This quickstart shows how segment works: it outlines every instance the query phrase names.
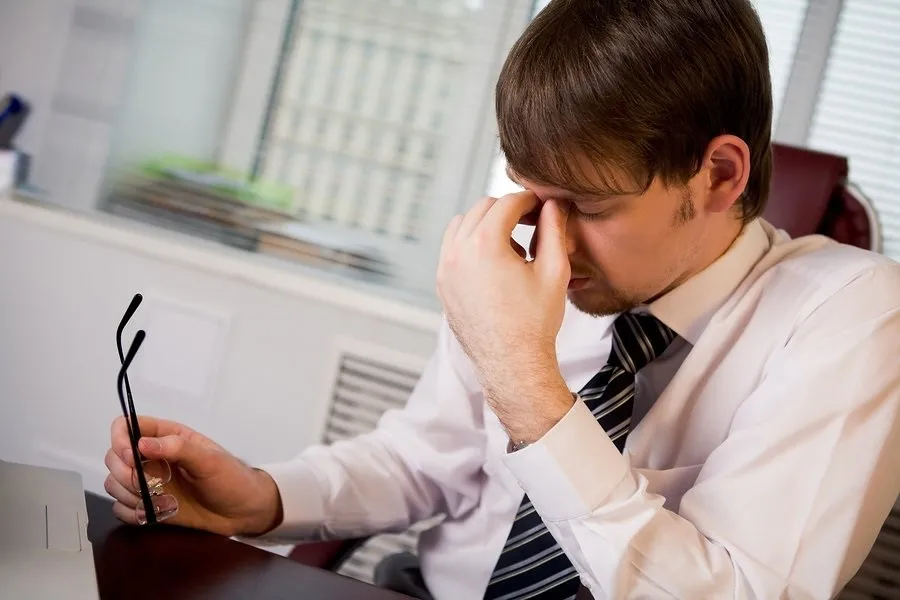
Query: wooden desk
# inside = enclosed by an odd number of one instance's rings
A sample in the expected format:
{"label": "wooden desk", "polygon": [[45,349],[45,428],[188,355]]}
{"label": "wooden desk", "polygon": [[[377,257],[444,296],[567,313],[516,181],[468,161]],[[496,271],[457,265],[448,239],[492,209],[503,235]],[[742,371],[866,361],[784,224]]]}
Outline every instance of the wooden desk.
{"label": "wooden desk", "polygon": [[299,600],[409,600],[407,596],[376,588],[349,578],[298,564],[288,559],[242,543],[211,534],[174,527],[129,527],[121,525],[112,514],[110,500],[86,493],[89,520],[88,535],[92,544],[101,599],[156,600],[232,600],[241,599],[264,600],[270,599]]}

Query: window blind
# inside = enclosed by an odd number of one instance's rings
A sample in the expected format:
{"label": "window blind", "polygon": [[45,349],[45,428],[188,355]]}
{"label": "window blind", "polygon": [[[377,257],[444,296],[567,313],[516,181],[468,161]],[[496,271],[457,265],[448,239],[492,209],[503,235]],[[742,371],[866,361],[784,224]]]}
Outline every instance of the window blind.
{"label": "window blind", "polygon": [[813,148],[847,156],[850,162],[850,177],[874,203],[883,228],[885,254],[900,259],[900,114],[900,40],[900,3],[895,0],[845,0],[820,93],[810,132],[809,145]]}
{"label": "window blind", "polygon": [[769,59],[774,111],[772,124],[776,124],[790,76],[793,63],[808,5],[808,0],[752,0],[762,22],[769,49]]}
{"label": "window blind", "polygon": [[297,26],[285,57],[285,78],[275,103],[274,126],[267,139],[260,172],[264,179],[287,184],[297,190],[291,211],[312,222],[323,221],[401,239],[416,241],[421,237],[423,205],[439,166],[439,156],[447,142],[451,109],[460,100],[453,91],[464,86],[472,58],[468,52],[484,9],[463,0],[396,3],[383,0],[306,0],[300,3]]}

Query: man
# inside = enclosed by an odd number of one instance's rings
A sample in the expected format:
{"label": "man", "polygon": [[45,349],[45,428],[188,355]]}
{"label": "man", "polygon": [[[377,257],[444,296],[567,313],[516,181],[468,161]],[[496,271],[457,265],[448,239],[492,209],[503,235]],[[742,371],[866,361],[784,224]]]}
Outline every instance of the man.
{"label": "man", "polygon": [[[254,471],[196,432],[171,422],[143,419],[140,449],[148,459],[163,458],[179,467],[168,491],[180,504],[175,523],[226,534],[281,540],[346,537],[398,530],[432,515],[445,514],[443,523],[421,535],[420,552],[423,580],[435,598],[572,598],[582,583],[598,598],[829,598],[839,591],[862,563],[900,489],[900,266],[885,258],[816,237],[792,241],[760,219],[770,180],[771,97],[765,38],[748,0],[554,0],[529,26],[508,57],[497,86],[497,118],[510,172],[527,191],[481,202],[447,227],[438,272],[438,289],[448,318],[433,358],[404,411],[389,412],[374,433],[328,447],[311,447],[294,461]],[[113,427],[107,486],[121,520],[135,522],[139,501],[134,492],[126,429],[120,419]],[[537,223],[533,261],[508,240],[520,220]]]}

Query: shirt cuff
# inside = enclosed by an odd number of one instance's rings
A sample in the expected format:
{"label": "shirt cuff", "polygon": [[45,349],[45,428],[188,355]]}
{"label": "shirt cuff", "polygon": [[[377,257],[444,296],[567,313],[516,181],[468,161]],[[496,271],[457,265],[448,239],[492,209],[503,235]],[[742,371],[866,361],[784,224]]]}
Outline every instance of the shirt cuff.
{"label": "shirt cuff", "polygon": [[270,542],[310,540],[319,537],[325,517],[320,485],[313,469],[299,460],[289,462],[272,464],[257,467],[272,476],[280,495],[283,515],[282,523],[268,533],[253,539]]}
{"label": "shirt cuff", "polygon": [[523,488],[539,514],[547,521],[562,521],[584,517],[602,504],[623,484],[637,490],[637,482],[631,472],[629,462],[617,449],[584,402],[579,398],[570,410],[551,430],[535,443],[515,452],[505,455],[504,462]]}

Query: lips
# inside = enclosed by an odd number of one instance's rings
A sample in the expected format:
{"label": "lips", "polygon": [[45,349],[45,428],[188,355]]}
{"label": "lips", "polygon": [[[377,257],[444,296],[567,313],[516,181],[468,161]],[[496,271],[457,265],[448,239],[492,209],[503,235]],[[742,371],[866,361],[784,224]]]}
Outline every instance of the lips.
{"label": "lips", "polygon": [[568,284],[568,290],[573,291],[582,289],[590,283],[590,279],[586,277],[572,277]]}

